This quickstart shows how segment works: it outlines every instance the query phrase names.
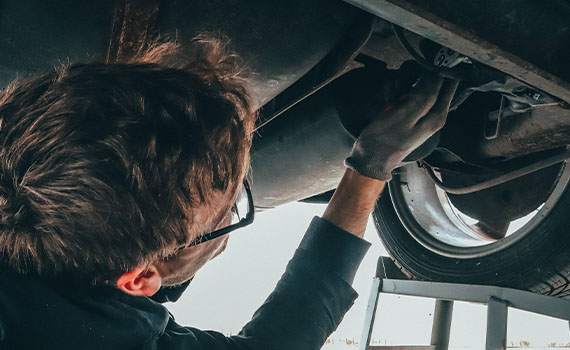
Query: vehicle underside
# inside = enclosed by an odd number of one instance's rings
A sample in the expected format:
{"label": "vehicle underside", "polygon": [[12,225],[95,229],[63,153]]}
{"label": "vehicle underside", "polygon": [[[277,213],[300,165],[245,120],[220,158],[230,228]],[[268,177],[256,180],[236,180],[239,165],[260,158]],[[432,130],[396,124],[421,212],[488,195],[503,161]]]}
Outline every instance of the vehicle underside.
{"label": "vehicle underside", "polygon": [[206,32],[223,33],[251,69],[252,93],[260,113],[252,151],[252,187],[257,208],[263,210],[294,201],[327,202],[344,171],[343,162],[364,124],[362,109],[384,83],[399,80],[401,87],[389,97],[396,103],[422,74],[429,71],[460,82],[445,127],[415,151],[395,173],[373,216],[380,235],[393,259],[409,277],[421,279],[494,284],[528,289],[545,294],[565,296],[570,292],[570,240],[567,233],[570,205],[570,170],[565,167],[570,154],[570,1],[566,0],[513,0],[464,2],[444,0],[253,1],[106,0],[85,2],[57,1],[48,3],[37,0],[24,3],[9,1],[0,3],[0,84],[4,86],[15,77],[44,71],[59,62],[104,60],[110,63],[120,63],[158,36],[188,45],[196,34]]}

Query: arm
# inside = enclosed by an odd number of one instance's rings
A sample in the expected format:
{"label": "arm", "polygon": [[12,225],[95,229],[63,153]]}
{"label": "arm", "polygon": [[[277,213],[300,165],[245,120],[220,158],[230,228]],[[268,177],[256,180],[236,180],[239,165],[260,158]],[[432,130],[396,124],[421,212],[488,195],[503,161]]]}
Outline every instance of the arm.
{"label": "arm", "polygon": [[384,181],[363,176],[359,174],[351,169],[347,169],[324,213],[323,218],[358,237],[362,238],[365,230],[369,215],[373,209],[380,194],[385,185]]}
{"label": "arm", "polygon": [[323,217],[314,219],[293,258],[289,263],[285,272],[275,289],[249,322],[237,336],[227,337],[218,332],[200,330],[188,327],[183,327],[170,320],[165,333],[158,341],[158,348],[171,349],[206,349],[210,350],[251,349],[276,349],[317,350],[322,346],[330,334],[337,328],[346,312],[352,305],[358,294],[350,286],[358,267],[370,245],[362,239],[367,220],[384,185],[383,181],[368,178],[348,169],[345,174]]}
{"label": "arm", "polygon": [[178,325],[171,320],[164,335],[159,341],[159,348],[178,349],[184,348],[221,350],[242,349],[280,349],[319,350],[327,338],[336,328],[358,295],[350,286],[356,271],[369,246],[362,238],[368,218],[392,170],[399,165],[404,158],[444,124],[448,105],[455,89],[452,85],[437,98],[443,81],[432,78],[421,81],[406,103],[378,116],[365,129],[358,138],[352,154],[347,160],[348,169],[344,175],[322,218],[315,218],[275,289],[238,336],[226,337],[216,332],[202,331]]}
{"label": "arm", "polygon": [[352,305],[357,295],[350,285],[357,269],[370,244],[357,237],[320,218],[314,218],[304,238],[275,289],[237,336],[226,337],[220,333],[179,326],[171,320],[164,334],[158,341],[158,349],[206,349],[210,350],[257,349],[277,349],[318,350],[340,323],[345,313]]}

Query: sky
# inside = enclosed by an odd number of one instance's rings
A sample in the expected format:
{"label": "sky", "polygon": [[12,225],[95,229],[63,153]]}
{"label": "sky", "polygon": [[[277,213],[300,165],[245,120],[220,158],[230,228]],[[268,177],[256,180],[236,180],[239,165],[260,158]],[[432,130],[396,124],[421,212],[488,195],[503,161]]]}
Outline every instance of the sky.
{"label": "sky", "polygon": [[[313,216],[323,214],[325,206],[319,204],[291,203],[256,214],[255,222],[246,228],[231,232],[227,250],[199,271],[188,289],[178,302],[167,305],[179,324],[235,334],[251,319],[252,315],[274,288],[301,239]],[[429,345],[433,317],[434,299],[388,295],[381,295],[372,339],[388,345]],[[331,339],[359,340],[362,332],[367,303],[378,257],[387,254],[370,219],[364,238],[373,244],[358,271],[353,287],[360,295]],[[517,310],[509,309],[508,343],[518,344],[523,339],[536,346],[545,346],[550,343],[565,344],[570,342],[569,322]],[[486,307],[482,305],[456,302],[454,308],[450,345],[470,349],[483,349],[485,341]]]}

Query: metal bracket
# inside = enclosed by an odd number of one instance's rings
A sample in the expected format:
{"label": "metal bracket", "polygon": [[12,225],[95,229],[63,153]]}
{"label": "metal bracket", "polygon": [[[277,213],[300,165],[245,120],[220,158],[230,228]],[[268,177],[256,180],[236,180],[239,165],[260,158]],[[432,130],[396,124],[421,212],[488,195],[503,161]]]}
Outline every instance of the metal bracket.
{"label": "metal bracket", "polygon": [[471,61],[468,57],[457,52],[451,49],[444,47],[442,47],[435,56],[434,61],[434,65],[440,67],[452,68],[462,63],[471,63]]}
{"label": "metal bracket", "polygon": [[[495,139],[499,136],[501,127],[501,122],[505,112],[504,108],[508,105],[508,101],[506,99],[504,95],[501,96],[500,107],[497,116],[496,120],[488,120],[493,124],[486,124],[484,131],[484,138],[487,140],[491,140]],[[491,125],[493,127],[487,127]]]}

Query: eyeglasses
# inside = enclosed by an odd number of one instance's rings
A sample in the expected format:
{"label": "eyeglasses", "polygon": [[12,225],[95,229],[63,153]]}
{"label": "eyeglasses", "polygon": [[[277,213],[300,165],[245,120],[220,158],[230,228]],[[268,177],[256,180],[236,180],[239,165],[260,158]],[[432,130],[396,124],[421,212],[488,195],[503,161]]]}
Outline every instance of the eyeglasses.
{"label": "eyeglasses", "polygon": [[199,237],[190,244],[191,247],[211,240],[220,237],[240,228],[244,227],[252,223],[254,219],[254,207],[253,198],[250,187],[249,182],[245,179],[239,196],[231,210],[231,224],[225,227],[203,235]]}

